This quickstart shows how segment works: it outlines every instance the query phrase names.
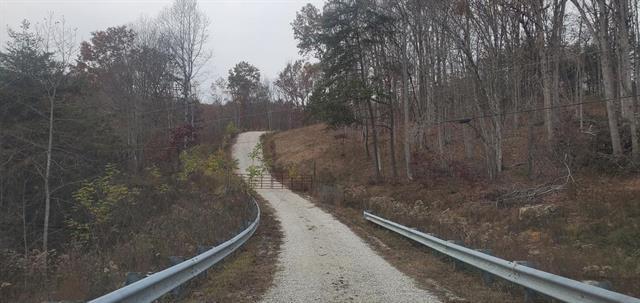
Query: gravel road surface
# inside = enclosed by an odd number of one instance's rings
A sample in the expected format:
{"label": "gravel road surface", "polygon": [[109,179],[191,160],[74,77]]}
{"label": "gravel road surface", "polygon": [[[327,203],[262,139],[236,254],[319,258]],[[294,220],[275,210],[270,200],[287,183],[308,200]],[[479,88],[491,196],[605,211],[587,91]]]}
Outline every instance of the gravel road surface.
{"label": "gravel road surface", "polygon": [[[347,227],[322,210],[316,207],[309,201],[286,189],[260,189],[256,191],[274,207],[277,219],[281,222],[285,240],[278,260],[280,269],[276,274],[274,284],[264,297],[263,302],[441,302],[433,294],[426,290],[418,288],[413,280],[397,270],[378,255]],[[232,153],[239,162],[239,172],[246,173],[247,166],[260,164],[253,163],[248,154],[254,149],[262,132],[247,132],[239,135]]]}

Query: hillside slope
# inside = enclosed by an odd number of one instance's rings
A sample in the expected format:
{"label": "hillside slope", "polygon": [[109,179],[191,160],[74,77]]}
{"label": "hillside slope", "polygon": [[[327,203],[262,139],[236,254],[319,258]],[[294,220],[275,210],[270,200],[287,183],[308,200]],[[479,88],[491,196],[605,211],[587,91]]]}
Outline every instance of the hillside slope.
{"label": "hillside slope", "polygon": [[[318,181],[314,184],[316,200],[338,211],[354,209],[353,216],[347,220],[356,221],[360,210],[367,209],[403,224],[438,234],[443,238],[461,240],[469,247],[491,249],[495,255],[510,260],[528,260],[534,262],[538,268],[578,280],[606,280],[612,282],[614,290],[639,297],[640,268],[640,178],[636,176],[614,176],[593,173],[587,170],[572,173],[572,180],[555,184],[546,177],[530,180],[523,176],[517,165],[524,153],[518,152],[520,142],[515,139],[505,143],[505,150],[510,150],[505,159],[508,169],[500,179],[490,182],[465,173],[441,174],[428,159],[429,155],[415,155],[424,162],[413,164],[425,172],[413,182],[402,180],[377,184],[370,181],[372,174],[371,161],[367,158],[358,132],[350,129],[332,130],[321,124],[271,135],[266,139],[265,150],[276,168],[298,173],[315,173]],[[521,192],[528,193],[525,189],[548,190],[550,185],[561,184],[561,188],[531,199],[520,197],[509,199]]]}

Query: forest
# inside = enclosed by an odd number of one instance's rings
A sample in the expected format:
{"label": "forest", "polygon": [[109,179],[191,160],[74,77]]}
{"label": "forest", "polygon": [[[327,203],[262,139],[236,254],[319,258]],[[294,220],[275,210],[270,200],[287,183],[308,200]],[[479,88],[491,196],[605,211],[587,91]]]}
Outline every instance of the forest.
{"label": "forest", "polygon": [[[263,146],[275,168],[314,174],[314,197],[320,206],[353,229],[375,234],[377,230],[361,222],[363,210],[397,223],[459,243],[469,248],[488,249],[496,256],[510,260],[529,260],[537,269],[578,280],[610,281],[615,290],[638,297],[640,232],[638,104],[640,81],[639,1],[573,0],[506,1],[461,0],[457,1],[332,1],[319,8],[309,4],[300,10],[292,24],[300,53],[321,70],[306,103],[307,114],[324,123],[270,135]],[[415,250],[410,250],[397,265],[411,272]],[[459,280],[452,280],[452,289],[459,289]],[[469,291],[471,297],[479,296],[478,292]],[[482,302],[502,301],[484,298]]]}
{"label": "forest", "polygon": [[503,142],[521,130],[526,131],[528,156],[526,163],[529,176],[534,177],[550,162],[559,167],[585,164],[595,160],[603,165],[636,170],[640,152],[637,121],[638,86],[640,71],[637,1],[574,0],[532,1],[462,1],[330,1],[321,9],[308,5],[301,9],[292,25],[300,53],[317,59],[322,72],[313,89],[308,108],[315,116],[335,127],[355,124],[361,127],[366,153],[371,156],[376,182],[383,180],[380,134],[388,136],[388,161],[392,165],[384,177],[388,180],[412,179],[416,173],[412,167],[414,152],[434,151],[439,159],[434,164],[449,172],[456,169],[448,146],[455,139],[462,141],[468,160],[479,147],[484,158],[483,175],[490,179],[498,178],[504,168]]}
{"label": "forest", "polygon": [[[259,68],[242,61],[214,83],[201,83],[201,69],[212,61],[211,52],[204,46],[209,39],[210,21],[194,0],[177,0],[158,15],[95,31],[87,41],[77,41],[76,29],[62,17],[51,13],[45,20],[32,23],[28,19],[8,30],[9,39],[0,51],[0,227],[0,300],[35,301],[56,298],[88,299],[104,293],[122,283],[126,272],[147,271],[167,266],[167,256],[196,254],[197,246],[219,242],[237,231],[253,211],[249,209],[245,190],[230,176],[235,166],[227,152],[235,134],[241,129],[286,129],[302,124],[301,100],[285,97],[277,85],[262,78]],[[300,73],[304,67],[299,62],[288,68],[287,74]],[[282,75],[280,87],[290,87],[291,76]],[[213,226],[219,226],[214,233],[205,232]],[[163,238],[168,234],[174,234],[174,240]]]}
{"label": "forest", "polygon": [[[499,183],[510,169],[521,168],[527,180],[570,182],[577,171],[586,170],[621,176],[636,174],[640,167],[639,97],[640,79],[640,20],[637,0],[466,0],[444,1],[420,0],[327,0],[323,7],[303,6],[291,24],[301,58],[285,65],[276,79],[266,79],[258,68],[245,60],[237,63],[226,76],[205,84],[201,70],[215,61],[205,43],[214,40],[209,31],[212,22],[195,0],[176,0],[157,15],[94,31],[87,41],[78,41],[73,25],[53,14],[39,23],[27,20],[8,29],[9,40],[0,48],[0,297],[26,301],[68,297],[88,299],[121,285],[124,272],[152,270],[166,265],[166,257],[177,251],[192,255],[200,244],[221,241],[238,230],[251,212],[245,204],[246,192],[232,174],[235,164],[227,152],[237,133],[248,130],[287,130],[322,121],[332,130],[356,133],[372,174],[364,174],[369,185],[407,182],[443,176]],[[209,228],[214,221],[227,227],[211,235],[189,223],[194,220]],[[525,155],[516,161],[507,140],[518,137]],[[163,241],[160,235],[180,227],[173,241]]]}

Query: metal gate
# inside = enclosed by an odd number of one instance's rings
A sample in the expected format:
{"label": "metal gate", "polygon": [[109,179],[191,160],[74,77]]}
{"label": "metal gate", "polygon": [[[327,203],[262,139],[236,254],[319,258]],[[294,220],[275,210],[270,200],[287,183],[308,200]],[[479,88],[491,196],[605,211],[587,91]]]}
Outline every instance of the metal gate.
{"label": "metal gate", "polygon": [[288,189],[296,191],[310,191],[313,187],[313,175],[307,175],[303,174],[297,175],[291,175],[284,173],[276,173],[272,174],[263,174],[259,175],[241,174],[237,174],[245,180],[249,186],[255,189]]}

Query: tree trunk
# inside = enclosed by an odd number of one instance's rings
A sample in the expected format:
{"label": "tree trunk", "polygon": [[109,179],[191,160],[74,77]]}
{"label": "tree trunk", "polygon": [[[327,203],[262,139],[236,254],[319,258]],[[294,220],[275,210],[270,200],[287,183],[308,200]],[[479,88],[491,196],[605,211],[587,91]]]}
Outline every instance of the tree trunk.
{"label": "tree trunk", "polygon": [[[192,128],[195,128],[195,104],[192,103],[190,106],[190,124]],[[194,132],[192,132],[192,139],[194,139],[193,136],[194,136]]]}
{"label": "tree trunk", "polygon": [[[22,198],[22,218],[23,242],[23,246],[24,256],[25,260],[28,260],[28,243],[27,234],[26,213],[27,213],[26,208],[26,201],[25,196],[26,192],[27,182],[26,180],[23,181]],[[23,284],[26,290],[27,284],[27,275],[23,275]]]}
{"label": "tree trunk", "polygon": [[614,72],[610,56],[609,35],[608,7],[604,0],[595,0],[598,6],[592,9],[595,10],[593,18],[596,20],[592,23],[587,15],[587,10],[579,0],[572,0],[572,2],[579,12],[587,27],[596,41],[600,52],[599,57],[600,62],[599,66],[601,71],[598,75],[602,76],[602,87],[604,91],[608,122],[612,147],[612,154],[617,157],[622,156],[622,148],[618,126],[618,122],[616,108],[614,104],[615,100]]}
{"label": "tree trunk", "polygon": [[497,116],[493,118],[493,119],[495,126],[495,137],[496,135],[494,146],[495,150],[496,164],[496,169],[497,173],[502,173],[503,161],[502,144],[503,140],[502,135],[502,126],[500,120],[501,119]]}
{"label": "tree trunk", "polygon": [[[4,194],[5,188],[4,183],[5,183],[3,174],[0,174],[0,210],[4,205]],[[3,147],[2,146],[2,140],[0,140],[0,151]]]}
{"label": "tree trunk", "polygon": [[436,124],[437,138],[437,144],[438,152],[440,159],[440,165],[443,170],[448,170],[447,163],[445,156],[444,148],[445,142],[444,128],[443,124],[438,124],[437,126]]}
{"label": "tree trunk", "polygon": [[530,113],[527,119],[527,175],[530,180],[533,179],[534,171],[534,136],[533,131],[534,121],[533,117],[534,113]]}
{"label": "tree trunk", "polygon": [[167,139],[170,140],[170,135],[171,137],[170,130],[172,127],[173,129],[173,122],[172,124],[173,117],[172,113],[174,112],[173,102],[172,102],[171,98],[167,98],[167,109],[168,107],[167,114],[167,126],[168,134]]}
{"label": "tree trunk", "polygon": [[381,178],[380,165],[377,130],[375,124],[375,116],[372,101],[367,99],[367,105],[370,118],[370,125],[372,134],[373,152],[375,171],[375,178],[376,182],[380,182]]}
{"label": "tree trunk", "polygon": [[27,236],[26,215],[27,211],[26,210],[26,198],[25,200],[27,181],[25,180],[23,181],[22,200],[22,218],[23,238],[23,242],[24,256],[26,260],[28,256],[28,247]]}
{"label": "tree trunk", "polygon": [[398,178],[396,158],[395,143],[396,138],[395,137],[396,128],[395,127],[395,121],[394,116],[393,103],[389,103],[390,117],[390,127],[391,125],[390,134],[390,155],[392,174],[393,182],[397,182]]}
{"label": "tree trunk", "polygon": [[[554,137],[554,112],[553,107],[559,103],[559,73],[560,45],[564,20],[566,0],[555,0],[552,7],[553,11],[553,15],[551,27],[551,33],[547,34],[544,24],[544,12],[545,10],[543,1],[536,1],[536,6],[537,42],[541,65],[541,70],[543,86],[543,91],[545,126],[547,137],[547,142],[551,147]],[[546,34],[550,37],[549,45],[545,46],[545,38]]]}
{"label": "tree trunk", "polygon": [[629,41],[629,27],[627,26],[628,12],[629,6],[627,0],[620,0],[616,2],[617,6],[616,15],[616,24],[619,34],[618,38],[619,60],[619,65],[618,67],[620,79],[619,84],[619,92],[621,100],[621,108],[624,118],[628,124],[630,129],[632,144],[632,158],[633,162],[638,162],[639,158],[639,148],[637,122],[635,115],[634,99],[629,97],[633,95],[631,75],[632,71],[631,60],[631,49]]}
{"label": "tree trunk", "polygon": [[396,162],[396,146],[395,142],[396,136],[395,137],[396,128],[392,126],[390,133],[391,138],[389,145],[390,146],[389,151],[392,154],[388,156],[391,160],[391,172],[393,180],[393,182],[397,182],[398,180],[398,165]]}
{"label": "tree trunk", "polygon": [[518,129],[519,125],[519,113],[518,113],[520,105],[520,91],[521,75],[519,66],[516,64],[513,69],[513,107],[514,105],[513,112],[514,112],[513,119],[513,125],[514,129]]}
{"label": "tree trunk", "polygon": [[579,24],[578,39],[578,53],[576,57],[576,82],[575,89],[577,100],[576,98],[576,103],[578,103],[578,106],[576,115],[579,120],[579,130],[583,132],[584,126],[584,119],[583,96],[583,85],[584,79],[583,57],[581,49],[581,39],[583,31],[583,23],[581,19]]}
{"label": "tree trunk", "polygon": [[579,55],[577,61],[577,77],[576,92],[578,97],[577,102],[579,104],[578,113],[580,131],[584,130],[584,118],[583,97],[583,87],[582,89],[583,77],[582,57],[583,56]]}
{"label": "tree trunk", "polygon": [[50,181],[51,170],[52,154],[54,128],[54,107],[57,88],[53,88],[53,92],[49,97],[49,104],[50,108],[49,119],[48,139],[46,155],[46,162],[44,178],[45,204],[45,208],[43,230],[43,247],[45,271],[46,271],[48,259],[48,236],[51,200]]}
{"label": "tree trunk", "polygon": [[410,141],[411,137],[410,132],[409,101],[408,94],[409,94],[408,83],[408,69],[406,49],[406,41],[403,49],[402,68],[402,91],[403,113],[404,124],[403,128],[404,130],[403,147],[404,151],[405,165],[406,176],[408,180],[413,180],[413,177],[411,167],[411,148]]}
{"label": "tree trunk", "polygon": [[467,124],[463,124],[462,127],[463,145],[464,143],[465,159],[466,161],[470,161],[473,160],[473,146],[471,142],[471,135],[469,132],[470,128]]}
{"label": "tree trunk", "polygon": [[[545,45],[544,28],[539,28],[537,34],[538,51],[539,53],[543,95],[544,118],[544,122],[547,138],[547,143],[551,144],[554,135],[553,130],[553,113],[552,108],[553,104],[552,95],[552,76],[549,69],[549,60],[546,47]],[[543,22],[542,16],[538,16],[538,22]],[[540,12],[538,14],[542,15],[542,9],[539,8]]]}
{"label": "tree trunk", "polygon": [[364,122],[362,133],[365,152],[367,159],[369,159],[371,158],[369,146],[369,125],[367,121]]}
{"label": "tree trunk", "polygon": [[640,88],[640,38],[638,37],[640,34],[640,21],[638,15],[640,13],[638,5],[638,0],[634,0],[633,5],[633,11],[635,12],[634,16],[636,20],[634,28],[634,36],[633,34],[634,39],[633,44],[636,46],[634,52],[635,56],[634,60],[635,64],[635,71],[634,75],[635,81],[633,89],[632,89],[634,97],[634,107],[640,106],[640,98],[638,95]]}
{"label": "tree trunk", "polygon": [[601,15],[598,20],[599,22],[599,30],[598,40],[600,51],[600,63],[601,67],[605,98],[612,148],[612,152],[614,156],[618,157],[622,155],[622,148],[619,130],[618,127],[618,121],[615,103],[615,93],[614,78],[615,76],[610,56],[608,37],[608,19],[604,15],[607,8],[603,0],[598,0],[599,11]]}
{"label": "tree trunk", "polygon": [[185,80],[183,84],[183,90],[182,95],[183,93],[184,113],[184,123],[187,124],[189,123],[189,109],[190,105],[189,98],[189,83]]}

